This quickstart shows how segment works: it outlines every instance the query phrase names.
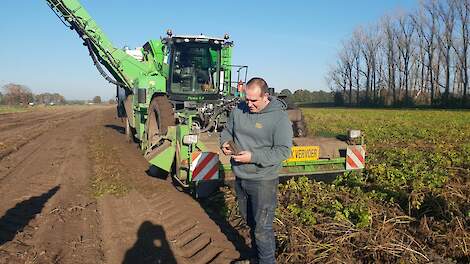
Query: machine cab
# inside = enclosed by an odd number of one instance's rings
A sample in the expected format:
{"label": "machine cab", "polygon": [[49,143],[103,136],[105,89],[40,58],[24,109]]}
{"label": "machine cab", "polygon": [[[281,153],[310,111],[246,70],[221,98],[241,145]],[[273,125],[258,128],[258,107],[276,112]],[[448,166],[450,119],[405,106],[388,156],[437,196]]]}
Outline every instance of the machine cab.
{"label": "machine cab", "polygon": [[225,79],[224,68],[221,64],[222,62],[222,50],[229,43],[224,39],[207,37],[203,35],[193,36],[169,36],[166,40],[169,52],[166,59],[169,66],[169,74],[167,84],[167,90],[170,100],[175,101],[195,101],[216,100],[220,98],[223,92]]}

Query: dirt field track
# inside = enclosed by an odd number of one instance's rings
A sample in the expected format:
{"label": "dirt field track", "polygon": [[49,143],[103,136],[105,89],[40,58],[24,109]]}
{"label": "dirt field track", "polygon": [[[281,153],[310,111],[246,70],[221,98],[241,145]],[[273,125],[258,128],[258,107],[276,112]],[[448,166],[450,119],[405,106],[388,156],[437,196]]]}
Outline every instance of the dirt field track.
{"label": "dirt field track", "polygon": [[239,243],[231,243],[241,239],[236,233],[219,221],[205,211],[197,201],[175,189],[169,181],[149,176],[149,168],[135,144],[127,144],[122,122],[115,118],[115,107],[82,106],[39,110],[22,113],[0,114],[0,263],[228,263],[238,258],[243,250]]}

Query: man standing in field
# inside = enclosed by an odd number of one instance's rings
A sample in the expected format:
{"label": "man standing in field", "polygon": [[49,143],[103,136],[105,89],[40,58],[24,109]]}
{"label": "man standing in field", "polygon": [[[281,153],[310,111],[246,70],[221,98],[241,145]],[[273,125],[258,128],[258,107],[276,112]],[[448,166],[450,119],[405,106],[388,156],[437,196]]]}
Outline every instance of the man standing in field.
{"label": "man standing in field", "polygon": [[[235,189],[240,212],[250,228],[253,248],[256,252],[259,263],[275,263],[275,240],[273,226],[274,215],[277,204],[277,195],[279,179],[278,171],[281,167],[281,162],[289,157],[293,134],[292,129],[286,110],[286,104],[281,100],[269,96],[267,82],[261,78],[252,78],[247,84],[245,91],[246,97],[245,101],[239,104],[231,113],[226,126],[221,135],[221,141],[222,151],[227,155],[232,155],[231,163],[233,171],[236,177]],[[229,143],[231,140],[241,151],[235,154]]]}

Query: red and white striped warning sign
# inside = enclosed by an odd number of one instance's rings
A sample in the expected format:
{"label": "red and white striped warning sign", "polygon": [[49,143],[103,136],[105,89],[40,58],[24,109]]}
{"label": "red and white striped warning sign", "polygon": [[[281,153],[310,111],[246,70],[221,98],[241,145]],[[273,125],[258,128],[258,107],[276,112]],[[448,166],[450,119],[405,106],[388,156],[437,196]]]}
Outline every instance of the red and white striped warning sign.
{"label": "red and white striped warning sign", "polygon": [[365,150],[362,145],[356,145],[354,146],[350,146],[347,148],[346,159],[346,170],[361,169],[365,168]]}
{"label": "red and white striped warning sign", "polygon": [[190,168],[192,175],[192,181],[210,180],[219,179],[219,158],[218,154],[211,152],[192,152],[192,162]]}

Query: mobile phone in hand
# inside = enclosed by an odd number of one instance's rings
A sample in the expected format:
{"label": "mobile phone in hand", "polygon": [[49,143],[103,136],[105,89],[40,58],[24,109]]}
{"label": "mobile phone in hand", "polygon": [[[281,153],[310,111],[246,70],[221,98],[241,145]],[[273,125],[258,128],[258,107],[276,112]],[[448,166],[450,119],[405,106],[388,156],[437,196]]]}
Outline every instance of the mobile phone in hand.
{"label": "mobile phone in hand", "polygon": [[229,150],[231,150],[233,156],[234,155],[238,155],[241,151],[241,150],[236,143],[232,140],[228,141],[229,146]]}

